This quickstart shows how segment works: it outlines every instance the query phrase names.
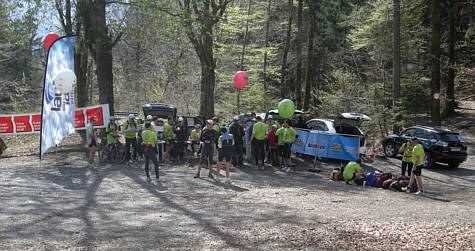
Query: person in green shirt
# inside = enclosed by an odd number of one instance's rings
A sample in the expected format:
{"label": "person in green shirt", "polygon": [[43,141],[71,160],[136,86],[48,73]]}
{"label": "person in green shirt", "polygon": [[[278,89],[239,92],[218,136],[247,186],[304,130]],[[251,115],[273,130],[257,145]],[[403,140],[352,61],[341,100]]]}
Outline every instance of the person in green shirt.
{"label": "person in green shirt", "polygon": [[136,133],[138,129],[138,125],[136,121],[135,120],[135,115],[133,114],[129,114],[129,119],[123,123],[122,129],[125,134],[125,139],[126,143],[125,147],[126,155],[126,161],[131,161],[131,157],[130,150],[131,146],[134,148],[133,153],[133,159],[137,161],[137,153],[138,151],[137,146]]}
{"label": "person in green shirt", "polygon": [[[256,117],[257,123],[253,125],[253,130],[250,141],[254,144],[254,146],[253,151],[254,149],[255,166],[258,169],[264,169],[265,149],[265,141],[267,133],[267,125],[262,122],[262,118],[259,116]],[[261,160],[263,165],[259,165],[259,160]]]}
{"label": "person in green shirt", "polygon": [[406,142],[400,147],[399,152],[401,154],[403,154],[402,163],[401,170],[402,168],[402,176],[404,176],[406,172],[406,167],[407,169],[407,176],[410,177],[412,172],[413,165],[412,158],[412,152],[413,148],[414,147],[410,146],[410,142]]}
{"label": "person in green shirt", "polygon": [[168,123],[165,123],[163,128],[164,134],[164,136],[166,140],[166,144],[165,157],[164,161],[170,162],[171,160],[171,151],[173,147],[176,136],[174,132],[173,131],[173,127],[175,123],[172,117],[169,117],[168,119]]}
{"label": "person in green shirt", "polygon": [[364,172],[360,165],[361,163],[361,159],[358,158],[354,161],[350,161],[346,166],[343,172],[343,177],[346,182],[346,184],[350,184],[350,182],[359,179],[363,174],[364,176]]}
{"label": "person in green shirt", "polygon": [[418,195],[423,195],[423,187],[421,173],[423,167],[423,163],[425,155],[424,150],[422,145],[418,143],[418,139],[414,136],[411,140],[410,145],[411,146],[413,147],[412,154],[413,167],[411,175],[409,184],[407,187],[403,188],[403,191],[410,192],[410,190],[416,179],[417,181],[419,191],[414,194]]}
{"label": "person in green shirt", "polygon": [[289,119],[283,123],[282,129],[281,127],[276,133],[278,140],[279,150],[281,153],[284,163],[284,167],[281,169],[287,172],[293,172],[293,169],[291,167],[291,145],[295,142],[298,137],[298,133],[292,128],[292,121]]}
{"label": "person in green shirt", "polygon": [[94,116],[92,116],[89,123],[86,127],[86,136],[88,145],[90,150],[89,155],[89,168],[94,169],[95,169],[94,162],[94,158],[96,150],[96,144],[97,146],[96,139],[96,132],[94,126],[98,119]]}
{"label": "person in green shirt", "polygon": [[194,155],[194,159],[198,157],[199,148],[201,133],[201,126],[198,124],[196,124],[194,129],[191,131],[189,140],[191,141],[191,147]]}
{"label": "person in green shirt", "polygon": [[151,181],[149,169],[149,164],[150,160],[153,162],[157,181],[159,180],[159,170],[158,166],[156,146],[157,146],[158,142],[154,129],[152,126],[150,121],[145,122],[145,130],[143,130],[142,134],[143,144],[142,146],[145,159],[145,173],[147,177],[147,181],[149,182]]}

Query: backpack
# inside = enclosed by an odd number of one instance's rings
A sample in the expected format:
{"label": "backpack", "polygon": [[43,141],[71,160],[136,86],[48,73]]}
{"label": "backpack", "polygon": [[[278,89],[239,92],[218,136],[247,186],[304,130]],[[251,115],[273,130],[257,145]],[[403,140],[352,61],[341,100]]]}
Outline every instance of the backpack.
{"label": "backpack", "polygon": [[376,173],[375,175],[376,179],[373,185],[375,187],[382,187],[385,180],[392,178],[392,174],[390,173]]}
{"label": "backpack", "polygon": [[389,190],[396,192],[398,192],[402,191],[402,188],[400,182],[397,180],[393,181],[389,186]]}
{"label": "backpack", "polygon": [[396,178],[391,178],[389,179],[388,179],[384,181],[383,180],[382,187],[385,189],[389,189],[392,182],[393,183],[394,181],[398,181],[397,180]]}
{"label": "backpack", "polygon": [[330,180],[337,181],[339,180],[339,168],[334,168],[331,173],[330,176]]}
{"label": "backpack", "polygon": [[343,175],[343,171],[344,173],[345,166],[340,166],[338,169],[338,180],[344,180]]}
{"label": "backpack", "polygon": [[373,186],[376,180],[375,172],[373,171],[370,172],[366,174],[365,174],[367,182],[366,185],[369,186]]}

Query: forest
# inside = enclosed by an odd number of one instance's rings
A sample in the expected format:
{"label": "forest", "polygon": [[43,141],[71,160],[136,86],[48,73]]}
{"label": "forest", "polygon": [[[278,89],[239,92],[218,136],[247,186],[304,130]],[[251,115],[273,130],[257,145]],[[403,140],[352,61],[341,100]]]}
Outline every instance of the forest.
{"label": "forest", "polygon": [[[217,0],[21,0],[0,0],[0,114],[38,112],[41,108],[41,99],[47,50],[42,46],[42,39],[49,32],[55,32],[61,36],[78,35],[75,53],[75,72],[78,79],[76,97],[78,107],[94,104],[109,104],[111,111],[140,111],[143,103],[157,102],[176,105],[181,115],[208,117],[217,116],[227,120],[240,113],[265,111],[276,108],[278,102],[284,98],[292,99],[298,108],[307,112],[308,117],[333,117],[342,112],[363,112],[373,119],[366,126],[373,136],[381,137],[387,133],[417,122],[436,125],[452,116],[459,100],[474,98],[475,72],[474,59],[475,51],[474,4],[471,0]],[[250,78],[247,86],[238,90],[232,83],[233,73],[244,70]],[[440,93],[440,99],[433,99],[434,93]]]}

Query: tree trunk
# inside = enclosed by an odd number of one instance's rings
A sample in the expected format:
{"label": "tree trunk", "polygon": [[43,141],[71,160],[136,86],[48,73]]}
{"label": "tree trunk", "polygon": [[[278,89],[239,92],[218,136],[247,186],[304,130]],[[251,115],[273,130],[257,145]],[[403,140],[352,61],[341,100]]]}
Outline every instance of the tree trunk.
{"label": "tree trunk", "polygon": [[[247,42],[249,38],[249,20],[251,13],[252,0],[249,0],[248,11],[247,16],[245,34],[242,49],[240,64],[240,71],[244,71],[244,67],[243,67],[246,48]],[[237,107],[238,115],[240,112],[240,90],[241,89],[237,88]]]}
{"label": "tree trunk", "polygon": [[214,107],[215,75],[215,70],[216,66],[213,53],[213,33],[212,26],[207,26],[206,30],[202,31],[203,37],[203,42],[199,48],[197,52],[200,60],[202,70],[201,87],[200,112],[200,116],[206,118],[212,118],[214,115]]}
{"label": "tree trunk", "polygon": [[297,108],[301,110],[303,106],[302,101],[302,85],[301,87],[302,79],[302,45],[303,23],[303,0],[298,0],[298,11],[297,24],[298,30],[296,36],[296,58],[297,62],[296,69],[296,81],[295,88]]}
{"label": "tree trunk", "polygon": [[99,89],[99,104],[109,104],[109,110],[110,114],[113,114],[114,108],[114,104],[112,60],[112,48],[117,41],[119,40],[120,36],[116,38],[114,42],[111,40],[106,22],[106,0],[98,0],[94,1],[90,0],[80,1],[81,5],[80,13],[84,22],[84,26],[86,42],[92,54],[96,64],[96,72]]}
{"label": "tree trunk", "polygon": [[270,24],[271,8],[272,0],[268,0],[267,13],[266,27],[265,38],[265,49],[264,56],[263,71],[264,91],[265,103],[268,104],[269,93],[268,92],[267,73],[267,57],[268,53],[267,50],[269,46],[269,30]]}
{"label": "tree trunk", "polygon": [[281,95],[280,93],[281,98],[285,98],[287,93],[288,96],[288,88],[286,80],[287,74],[287,61],[288,53],[290,49],[291,25],[292,27],[293,0],[289,0],[288,3],[289,13],[287,31],[285,44],[281,69]]}
{"label": "tree trunk", "polygon": [[437,126],[441,126],[440,109],[440,99],[435,100],[432,96],[436,93],[440,93],[440,0],[432,0],[432,44],[431,48],[432,56],[432,70],[431,93],[431,115],[432,125]]}
{"label": "tree trunk", "polygon": [[456,71],[455,67],[456,61],[455,47],[456,39],[456,21],[457,17],[456,0],[450,0],[449,21],[449,43],[448,48],[449,64],[447,86],[447,101],[445,111],[444,113],[447,115],[454,114],[456,105],[455,100],[455,75]]}
{"label": "tree trunk", "polygon": [[[393,0],[393,98],[392,102],[395,121],[400,121],[401,117],[398,100],[400,96],[400,80],[401,76],[400,57],[400,0]],[[399,126],[396,122],[393,126],[393,132],[396,133],[400,130]]]}
{"label": "tree trunk", "polygon": [[308,111],[310,102],[311,87],[313,82],[314,74],[314,43],[315,21],[315,8],[313,0],[308,0],[309,9],[308,28],[309,29],[308,34],[308,54],[307,67],[306,78],[304,98],[304,102],[303,109]]}

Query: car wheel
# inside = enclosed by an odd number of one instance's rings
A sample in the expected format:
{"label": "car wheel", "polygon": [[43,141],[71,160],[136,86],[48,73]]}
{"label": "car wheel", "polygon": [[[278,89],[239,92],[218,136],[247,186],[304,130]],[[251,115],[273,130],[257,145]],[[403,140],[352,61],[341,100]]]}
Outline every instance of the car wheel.
{"label": "car wheel", "polygon": [[396,154],[396,148],[394,143],[393,142],[389,142],[384,145],[384,152],[387,157],[394,157]]}
{"label": "car wheel", "polygon": [[455,169],[459,167],[461,163],[459,162],[451,162],[450,164],[449,162],[449,167]]}
{"label": "car wheel", "polygon": [[424,157],[424,161],[423,162],[424,168],[431,168],[434,162],[433,159],[432,155],[430,153],[426,153]]}

